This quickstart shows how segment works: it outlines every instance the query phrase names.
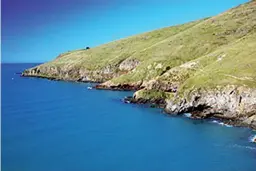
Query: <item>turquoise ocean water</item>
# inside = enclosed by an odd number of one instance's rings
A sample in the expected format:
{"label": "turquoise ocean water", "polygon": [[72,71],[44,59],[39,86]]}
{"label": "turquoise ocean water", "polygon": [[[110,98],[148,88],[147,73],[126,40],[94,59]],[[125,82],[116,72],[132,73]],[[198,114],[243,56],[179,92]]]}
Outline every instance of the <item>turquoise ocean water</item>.
{"label": "turquoise ocean water", "polygon": [[2,71],[2,171],[9,171],[206,171],[256,171],[256,144],[250,143],[249,138],[256,133],[247,128],[225,127],[209,121],[192,120],[185,117],[172,117],[162,113],[160,109],[154,109],[140,105],[124,104],[121,100],[124,96],[131,95],[133,92],[88,90],[87,88],[91,84],[65,82],[61,81],[50,81],[45,79],[29,78],[22,78],[16,73],[36,64],[2,64]]}

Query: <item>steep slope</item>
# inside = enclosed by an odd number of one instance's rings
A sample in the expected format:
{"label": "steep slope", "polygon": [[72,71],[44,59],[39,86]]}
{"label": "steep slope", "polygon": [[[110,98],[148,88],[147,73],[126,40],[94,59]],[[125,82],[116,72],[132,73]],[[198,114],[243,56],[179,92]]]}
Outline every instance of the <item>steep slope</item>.
{"label": "steep slope", "polygon": [[256,128],[256,1],[252,1],[229,10],[217,16],[200,20],[177,26],[169,27],[119,40],[97,47],[88,50],[84,49],[69,52],[59,55],[55,60],[24,71],[23,75],[65,80],[102,82],[96,87],[100,89],[132,89],[139,90],[134,95],[132,102],[154,102],[166,104],[166,112],[177,114],[187,112],[191,112],[193,117],[200,118],[214,117],[225,119],[231,122],[242,125],[246,125]]}
{"label": "steep slope", "polygon": [[130,71],[142,62],[146,61],[151,58],[150,54],[143,57],[138,55],[138,52],[147,51],[147,48],[155,46],[166,39],[182,32],[188,29],[201,22],[202,21],[198,21],[178,26],[165,28],[151,32],[116,41],[97,47],[87,50],[85,49],[68,52],[60,55],[54,60],[45,64],[43,64],[32,69],[25,71],[23,75],[32,75],[58,79],[70,80],[91,81],[102,82],[126,73]]}

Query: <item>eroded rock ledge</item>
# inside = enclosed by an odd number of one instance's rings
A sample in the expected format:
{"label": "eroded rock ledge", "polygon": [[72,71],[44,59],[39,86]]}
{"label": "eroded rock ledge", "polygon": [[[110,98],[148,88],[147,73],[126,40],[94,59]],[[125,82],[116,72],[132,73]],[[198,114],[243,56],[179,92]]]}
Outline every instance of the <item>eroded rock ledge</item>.
{"label": "eroded rock ledge", "polygon": [[112,90],[129,91],[136,91],[141,89],[144,88],[142,84],[142,82],[128,83],[114,83],[110,81],[106,81],[106,82],[96,85],[96,89],[108,90]]}
{"label": "eroded rock ledge", "polygon": [[26,70],[22,73],[22,76],[33,77],[38,77],[56,80],[74,81],[87,82],[104,82],[115,77],[120,75],[120,73],[116,72],[113,71],[109,66],[99,70],[92,71],[81,68],[66,67],[48,66],[41,65],[36,67]]}
{"label": "eroded rock ledge", "polygon": [[[113,78],[118,77],[122,75],[127,73],[137,67],[140,63],[140,61],[135,59],[125,59],[127,60],[123,60],[120,64],[112,65],[106,65],[105,67],[98,69],[89,70],[80,66],[75,65],[73,64],[65,63],[60,66],[49,63],[44,64],[25,70],[22,74],[22,76],[27,77],[37,77],[50,79],[55,80],[75,81],[84,82],[93,82],[102,83],[112,79]],[[120,89],[128,87],[128,84],[123,86],[117,85],[110,87],[109,85],[106,85],[98,86],[98,88],[107,89],[107,86],[108,86],[113,89],[116,88],[121,87],[118,89]],[[131,85],[128,89],[130,90],[131,89],[136,90],[137,86],[132,87]],[[58,56],[57,59],[59,58]]]}
{"label": "eroded rock ledge", "polygon": [[182,96],[178,96],[173,99],[166,101],[165,111],[171,114],[192,113],[192,117],[202,119],[211,117],[221,119],[226,121],[231,124],[239,126],[248,126],[256,130],[256,89],[249,88],[241,86],[240,87],[232,86],[227,86],[223,88],[219,87],[210,90],[202,89],[196,89]]}

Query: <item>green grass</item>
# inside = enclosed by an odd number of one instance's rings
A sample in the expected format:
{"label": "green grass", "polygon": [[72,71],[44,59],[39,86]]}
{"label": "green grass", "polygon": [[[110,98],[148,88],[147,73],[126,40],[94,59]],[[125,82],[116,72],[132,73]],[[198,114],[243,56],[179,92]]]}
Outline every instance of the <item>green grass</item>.
{"label": "green grass", "polygon": [[186,80],[181,87],[181,89],[189,89],[201,87],[214,87],[218,85],[222,85],[224,86],[229,84],[232,85],[238,85],[247,86],[251,87],[256,88],[256,48],[255,50],[256,44],[256,33],[253,33],[231,44],[227,47],[220,49],[212,54],[211,55],[216,57],[221,55],[224,56],[220,61],[217,60],[210,63],[200,70],[196,70],[196,73],[191,77]]}
{"label": "green grass", "polygon": [[172,27],[169,27],[154,31],[134,36],[105,44],[88,50],[83,50],[85,49],[73,51],[62,54],[62,56],[47,64],[59,66],[68,65],[74,65],[90,70],[94,70],[103,68],[109,65],[114,67],[124,60],[128,58],[141,58],[141,56],[138,56],[138,52],[140,52],[155,44],[165,40],[165,39],[181,32],[195,25],[201,21],[197,21],[186,24]]}
{"label": "green grass", "polygon": [[[152,80],[156,80],[161,84],[172,84],[179,87],[178,92],[181,93],[201,87],[210,88],[218,86],[233,85],[241,85],[256,88],[256,1],[251,1],[216,16],[176,26],[168,27],[115,41],[87,50],[83,49],[68,52],[63,54],[54,60],[40,66],[42,74],[49,75],[47,68],[56,68],[63,71],[72,73],[70,77],[78,78],[79,76],[75,70],[99,71],[107,67],[118,74],[119,70],[119,64],[126,59],[137,59],[141,63],[133,70],[120,76],[114,76],[108,83],[120,85],[122,84],[143,82],[145,84]],[[146,98],[150,98],[162,96],[169,97],[162,94],[162,90],[143,90],[148,93],[142,93]],[[57,75],[50,75],[56,77],[60,77]]]}

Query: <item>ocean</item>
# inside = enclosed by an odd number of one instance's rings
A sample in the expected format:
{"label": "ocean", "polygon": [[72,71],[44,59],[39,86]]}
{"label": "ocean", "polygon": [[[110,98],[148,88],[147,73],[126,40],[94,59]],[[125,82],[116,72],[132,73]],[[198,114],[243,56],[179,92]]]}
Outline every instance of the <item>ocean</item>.
{"label": "ocean", "polygon": [[205,120],[192,120],[186,117],[177,117],[164,114],[161,109],[151,108],[145,105],[124,104],[121,99],[126,96],[130,95],[134,92],[111,91],[86,89],[93,84],[58,81],[52,81],[44,79],[20,77],[18,73],[37,64],[2,64],[2,102],[1,106],[2,112],[1,117],[2,129],[2,171],[172,171],[256,171],[256,144],[250,142],[250,137],[255,136],[256,132],[246,128],[228,127],[215,121]]}

